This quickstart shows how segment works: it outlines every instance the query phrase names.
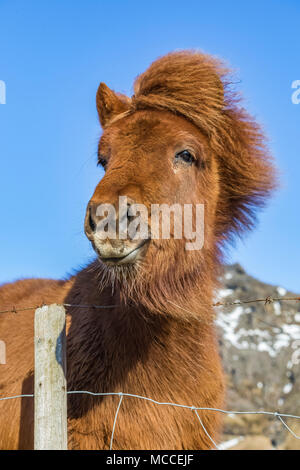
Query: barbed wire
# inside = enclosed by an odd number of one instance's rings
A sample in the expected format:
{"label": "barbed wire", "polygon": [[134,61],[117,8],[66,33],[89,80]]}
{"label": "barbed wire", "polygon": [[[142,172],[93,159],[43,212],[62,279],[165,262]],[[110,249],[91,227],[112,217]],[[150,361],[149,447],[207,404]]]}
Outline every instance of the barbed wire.
{"label": "barbed wire", "polygon": [[[0,314],[9,313],[13,313],[17,314],[19,312],[30,310],[35,310],[39,308],[41,308],[48,305],[49,304],[44,303],[33,307],[19,307],[13,306],[4,310],[0,311]],[[120,305],[95,305],[91,304],[89,305],[79,304],[59,303],[56,305],[60,305],[66,307],[88,308],[102,309],[109,308],[115,308],[119,306]]]}
{"label": "barbed wire", "polygon": [[[300,297],[274,297],[268,296],[264,298],[245,300],[238,300],[230,302],[216,302],[211,305],[213,307],[217,307],[222,306],[227,307],[231,306],[247,304],[259,302],[260,303],[264,302],[265,307],[277,301],[300,302]],[[83,304],[77,304],[63,303],[61,304],[57,304],[66,307],[70,307],[87,309],[91,308],[98,309],[110,309],[119,307],[120,305],[117,304],[113,305],[105,305]],[[11,313],[17,314],[19,312],[39,309],[48,304],[43,303],[34,307],[19,307],[13,306],[4,310],[0,311],[0,314]],[[283,332],[283,328],[279,325],[273,324],[257,317],[257,321],[258,321],[272,328]],[[194,313],[183,307],[169,300],[166,300],[171,304],[180,309],[186,312],[194,315]]]}
{"label": "barbed wire", "polygon": [[217,302],[211,305],[214,307],[223,306],[229,306],[247,304],[251,303],[262,302],[266,305],[270,304],[276,301],[300,301],[300,297],[274,297],[268,296],[265,298],[254,299],[248,300],[238,300],[230,302]]}
{"label": "barbed wire", "polygon": [[[238,300],[230,302],[221,302],[219,301],[211,304],[212,307],[240,305],[259,302],[264,302],[265,306],[276,301],[289,301],[300,302],[300,297],[274,297],[268,296],[264,298],[245,300]],[[60,303],[57,305],[61,305],[65,307],[88,308],[102,309],[119,307],[121,305],[105,305],[83,304]],[[16,313],[29,310],[35,310],[42,307],[48,305],[44,303],[39,305],[28,307],[30,306],[22,307],[13,306],[1,311],[0,310],[0,314],[9,313]],[[167,301],[170,303],[180,308],[183,308],[170,301]]]}
{"label": "barbed wire", "polygon": [[[124,397],[130,397],[148,401],[157,405],[164,406],[172,406],[181,408],[190,409],[196,416],[203,430],[217,450],[222,450],[222,444],[218,445],[210,435],[204,425],[202,420],[199,415],[198,411],[208,411],[217,412],[229,415],[259,415],[272,416],[278,419],[291,435],[296,439],[300,439],[300,438],[286,423],[283,418],[300,419],[300,416],[291,414],[283,413],[276,411],[274,412],[261,410],[257,411],[238,411],[226,410],[218,408],[204,407],[199,407],[169,402],[161,402],[151,398],[135,394],[120,392],[93,392],[85,390],[78,390],[74,391],[66,391],[67,395],[78,394],[83,394],[95,396],[119,396],[119,400],[114,419],[110,443],[110,451],[113,447],[113,441],[118,417],[122,402]],[[25,394],[21,395],[17,395],[8,397],[0,397],[0,401],[21,398],[33,398],[35,394]]]}

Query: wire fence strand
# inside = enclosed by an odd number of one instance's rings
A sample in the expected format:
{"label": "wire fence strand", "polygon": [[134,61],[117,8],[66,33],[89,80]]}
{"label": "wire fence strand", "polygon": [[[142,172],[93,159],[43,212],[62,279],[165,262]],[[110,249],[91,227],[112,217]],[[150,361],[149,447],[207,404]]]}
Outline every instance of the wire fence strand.
{"label": "wire fence strand", "polygon": [[119,393],[120,397],[120,398],[116,412],[113,425],[111,438],[110,445],[110,450],[112,450],[114,434],[118,415],[121,405],[123,399],[123,395],[124,396],[122,392]]}
{"label": "wire fence strand", "polygon": [[210,435],[206,429],[198,413],[197,409],[193,409],[193,410],[197,417],[199,421],[201,426],[203,429],[205,433],[209,438],[212,443],[217,450],[221,450],[221,449],[216,443]]}
{"label": "wire fence strand", "polygon": [[[293,302],[300,302],[300,297],[274,297],[268,296],[265,298],[254,299],[244,300],[236,300],[232,302],[216,302],[211,304],[212,307],[241,305],[258,302],[261,303],[263,302],[266,305],[270,304],[274,302],[284,301]],[[105,305],[83,304],[60,303],[57,305],[61,305],[65,307],[70,307],[87,309],[91,308],[100,309],[105,309],[116,308],[121,306],[117,304],[113,305]],[[29,310],[35,310],[42,307],[47,304],[42,304],[34,306],[22,306],[18,307],[16,306],[12,306],[0,311],[0,314],[11,313],[16,313]],[[179,308],[185,309],[170,301],[168,302]]]}
{"label": "wire fence strand", "polygon": [[[119,400],[114,419],[110,443],[110,450],[112,450],[115,431],[121,405],[124,397],[131,397],[151,402],[157,405],[166,406],[170,406],[189,409],[195,414],[203,430],[212,443],[215,449],[222,450],[222,445],[218,446],[205,427],[203,422],[200,417],[198,411],[208,411],[217,412],[229,415],[261,415],[272,416],[278,419],[286,429],[294,438],[299,439],[300,438],[287,424],[283,419],[284,418],[300,419],[300,416],[291,414],[260,410],[256,411],[237,411],[206,407],[196,407],[196,406],[180,404],[171,402],[161,402],[151,398],[135,394],[120,392],[94,392],[83,390],[77,390],[73,391],[67,391],[67,395],[78,394],[85,394],[95,396],[119,396]],[[7,397],[0,397],[0,401],[21,398],[34,397],[34,394],[26,394],[22,395],[18,395]]]}

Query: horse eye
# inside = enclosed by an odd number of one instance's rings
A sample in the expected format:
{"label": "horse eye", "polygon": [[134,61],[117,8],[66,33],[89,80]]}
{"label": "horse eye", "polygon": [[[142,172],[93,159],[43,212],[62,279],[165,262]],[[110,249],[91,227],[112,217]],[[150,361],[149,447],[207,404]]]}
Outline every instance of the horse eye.
{"label": "horse eye", "polygon": [[104,169],[105,170],[107,165],[107,161],[104,157],[100,156],[99,156],[97,164],[99,166],[101,165]]}
{"label": "horse eye", "polygon": [[176,162],[181,160],[182,161],[186,162],[184,163],[192,164],[195,160],[194,156],[187,150],[183,150],[183,151],[176,153],[175,158],[175,160]]}

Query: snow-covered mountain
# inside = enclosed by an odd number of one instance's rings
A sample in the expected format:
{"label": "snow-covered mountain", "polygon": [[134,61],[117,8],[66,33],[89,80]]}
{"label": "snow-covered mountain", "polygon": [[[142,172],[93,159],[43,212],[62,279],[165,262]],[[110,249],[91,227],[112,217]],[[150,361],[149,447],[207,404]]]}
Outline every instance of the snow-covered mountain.
{"label": "snow-covered mountain", "polygon": [[[228,380],[227,409],[239,411],[276,411],[300,416],[300,302],[275,301],[267,304],[260,302],[237,305],[215,307],[217,325],[219,332],[220,349],[224,367]],[[227,448],[300,448],[299,441],[290,435],[278,418],[258,415],[230,415],[226,417],[223,441],[232,441],[232,445],[228,442]],[[222,287],[217,294],[217,301],[229,303],[254,299],[297,297],[297,295],[279,286],[274,286],[261,282],[247,274],[239,264],[225,266],[222,278]],[[299,434],[300,430],[300,420],[288,419],[287,424]]]}

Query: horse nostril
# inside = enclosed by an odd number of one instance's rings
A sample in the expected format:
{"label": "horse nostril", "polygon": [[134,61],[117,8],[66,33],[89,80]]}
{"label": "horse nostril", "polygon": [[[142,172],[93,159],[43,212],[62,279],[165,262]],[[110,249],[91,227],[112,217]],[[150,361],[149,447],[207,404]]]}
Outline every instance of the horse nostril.
{"label": "horse nostril", "polygon": [[86,212],[85,223],[85,232],[87,236],[89,239],[96,230],[96,228],[95,213],[94,206],[91,204],[89,204]]}
{"label": "horse nostril", "polygon": [[95,232],[96,228],[96,224],[94,220],[92,214],[92,210],[90,206],[89,210],[89,214],[88,223],[90,228],[92,232]]}
{"label": "horse nostril", "polygon": [[129,223],[133,220],[135,219],[135,214],[134,216],[132,212],[131,204],[128,203],[127,206],[127,219]]}

